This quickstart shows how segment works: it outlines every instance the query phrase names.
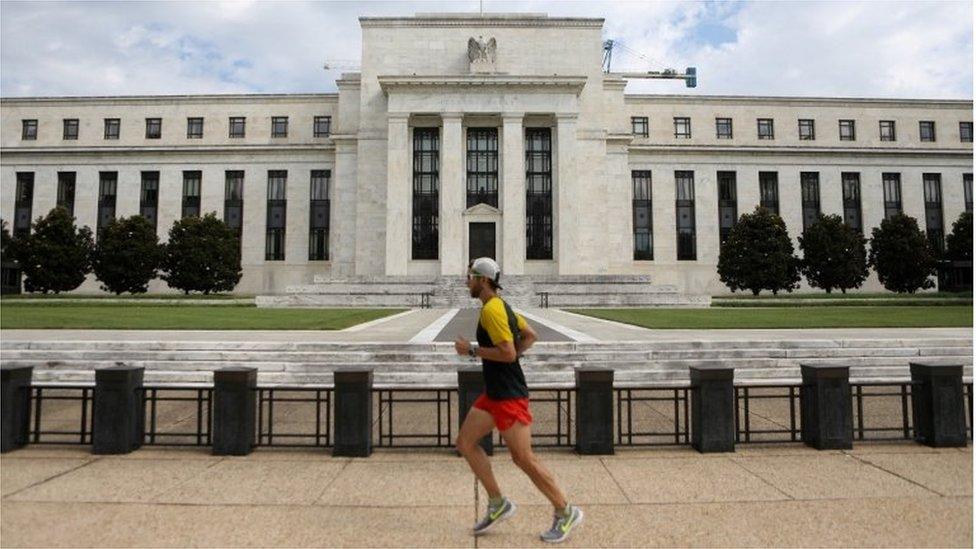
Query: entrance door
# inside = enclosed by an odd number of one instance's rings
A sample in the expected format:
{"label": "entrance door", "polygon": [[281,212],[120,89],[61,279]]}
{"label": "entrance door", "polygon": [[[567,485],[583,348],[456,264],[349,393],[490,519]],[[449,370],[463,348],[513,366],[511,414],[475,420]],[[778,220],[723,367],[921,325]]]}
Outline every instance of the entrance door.
{"label": "entrance door", "polygon": [[481,257],[489,257],[496,260],[495,223],[489,222],[480,222],[476,223],[469,223],[469,261]]}

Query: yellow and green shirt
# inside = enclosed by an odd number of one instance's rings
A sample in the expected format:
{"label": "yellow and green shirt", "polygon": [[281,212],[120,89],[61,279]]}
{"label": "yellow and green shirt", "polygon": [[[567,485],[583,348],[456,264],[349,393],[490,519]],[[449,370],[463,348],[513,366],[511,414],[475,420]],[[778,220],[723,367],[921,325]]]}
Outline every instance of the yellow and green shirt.
{"label": "yellow and green shirt", "polygon": [[[523,317],[513,312],[509,305],[496,295],[483,305],[476,334],[479,345],[483,347],[494,347],[503,342],[510,341],[517,346],[521,332],[527,325]],[[497,400],[528,397],[528,388],[517,356],[514,362],[508,363],[482,359],[486,393],[488,397]]]}

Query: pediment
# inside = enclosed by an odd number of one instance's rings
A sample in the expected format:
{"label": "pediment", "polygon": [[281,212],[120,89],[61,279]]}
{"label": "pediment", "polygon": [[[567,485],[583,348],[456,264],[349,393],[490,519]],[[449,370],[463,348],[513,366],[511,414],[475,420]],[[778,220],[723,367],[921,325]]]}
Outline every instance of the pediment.
{"label": "pediment", "polygon": [[464,216],[500,216],[501,212],[499,209],[484,203],[479,203],[462,212]]}

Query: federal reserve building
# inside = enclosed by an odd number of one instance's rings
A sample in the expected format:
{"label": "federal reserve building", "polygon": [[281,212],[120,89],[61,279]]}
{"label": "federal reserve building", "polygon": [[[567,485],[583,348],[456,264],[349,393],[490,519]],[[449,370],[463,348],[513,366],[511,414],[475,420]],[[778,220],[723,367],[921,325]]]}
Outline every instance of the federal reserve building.
{"label": "federal reserve building", "polygon": [[[343,293],[374,283],[428,286],[437,301],[458,285],[470,258],[491,256],[500,263],[511,294],[537,296],[546,284],[597,283],[594,295],[638,282],[677,303],[729,292],[716,273],[720,246],[739,216],[762,205],[781,216],[793,241],[821,214],[837,214],[868,237],[884,218],[900,211],[913,217],[934,242],[942,241],[961,212],[972,210],[972,100],[741,96],[624,93],[630,74],[604,70],[604,19],[522,14],[418,14],[412,17],[362,17],[361,66],[336,80],[337,93],[306,94],[3,98],[2,103],[2,208],[0,214],[15,234],[30,230],[30,222],[60,204],[95,232],[119,216],[145,215],[163,241],[175,219],[214,212],[240,235],[243,276],[235,292],[301,301],[341,281]],[[873,271],[861,291],[882,290]],[[91,275],[77,292],[99,292]],[[156,279],[150,292],[173,291]]]}

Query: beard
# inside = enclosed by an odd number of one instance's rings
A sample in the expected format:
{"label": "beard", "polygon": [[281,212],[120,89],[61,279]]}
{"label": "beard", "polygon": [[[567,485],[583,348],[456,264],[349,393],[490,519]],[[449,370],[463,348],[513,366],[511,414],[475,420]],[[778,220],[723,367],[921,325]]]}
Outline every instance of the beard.
{"label": "beard", "polygon": [[471,288],[470,289],[470,294],[472,298],[475,298],[479,297],[480,293],[480,288],[476,286]]}

